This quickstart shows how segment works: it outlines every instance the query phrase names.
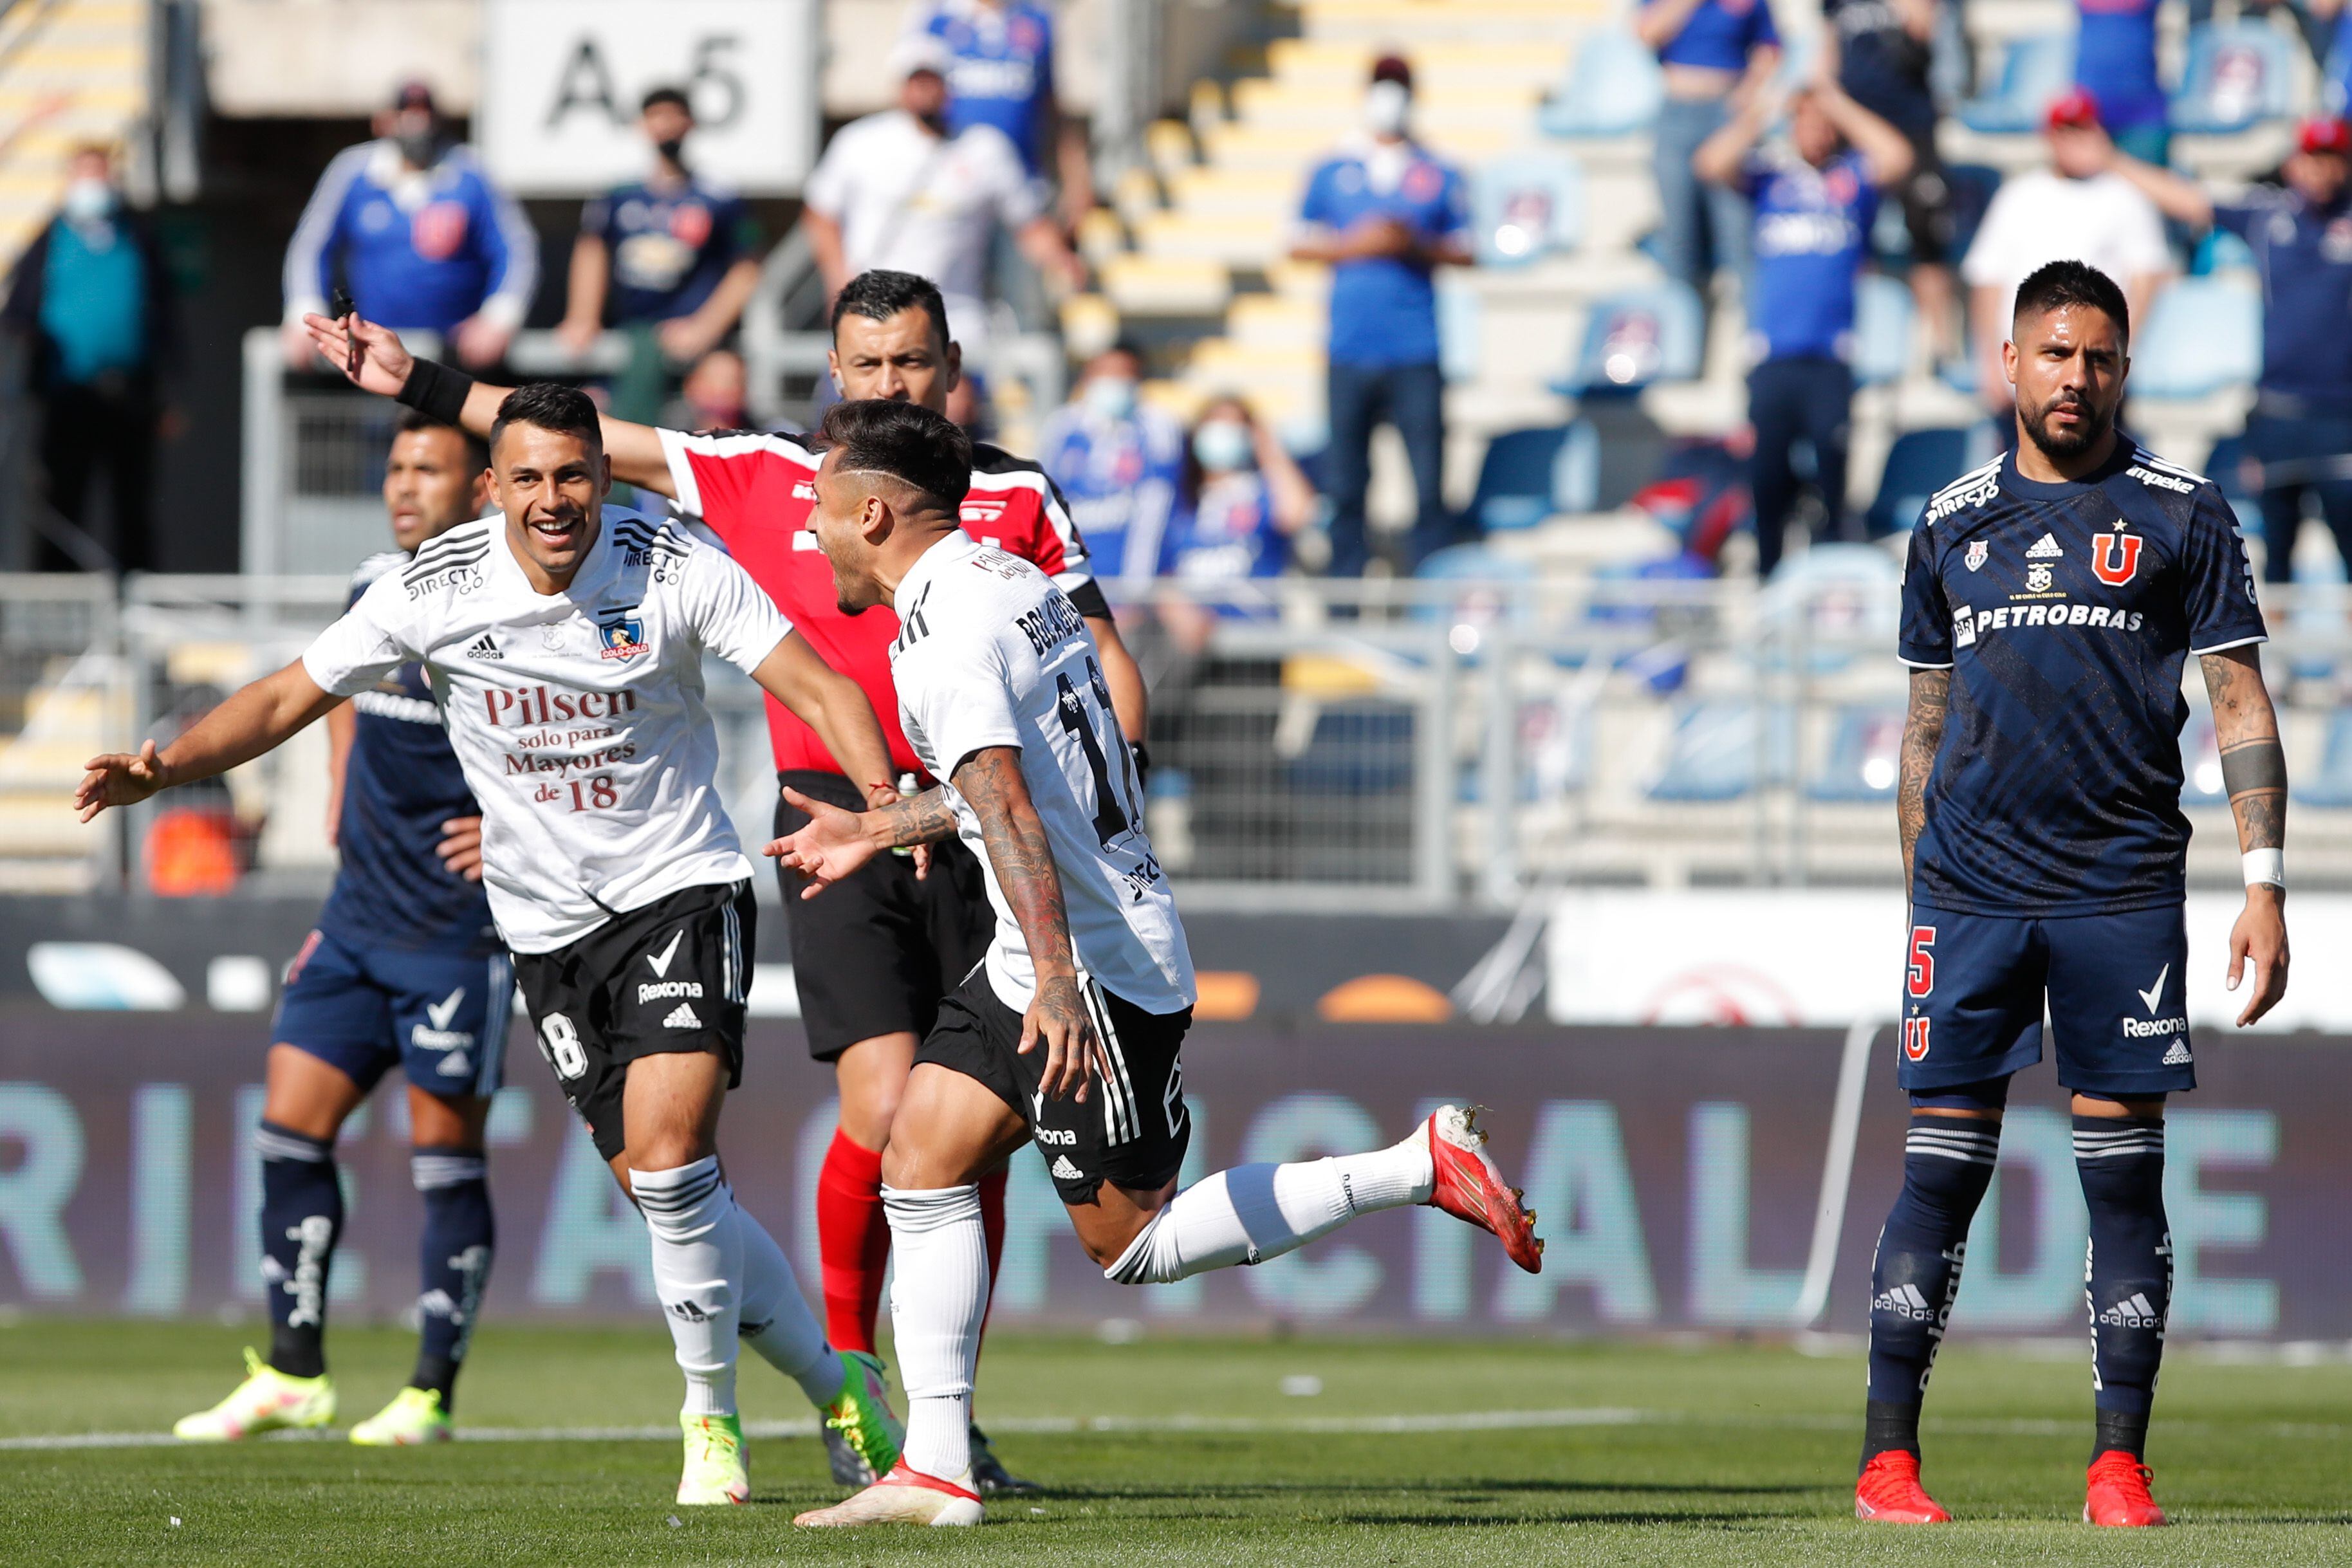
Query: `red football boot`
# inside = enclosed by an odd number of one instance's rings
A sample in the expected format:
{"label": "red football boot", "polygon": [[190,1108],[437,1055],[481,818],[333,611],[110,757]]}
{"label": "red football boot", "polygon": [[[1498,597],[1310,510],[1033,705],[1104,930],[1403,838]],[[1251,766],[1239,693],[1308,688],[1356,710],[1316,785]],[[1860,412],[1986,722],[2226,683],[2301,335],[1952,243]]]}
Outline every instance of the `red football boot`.
{"label": "red football boot", "polygon": [[2149,1487],[2153,1473],[2137,1457],[2118,1449],[2102,1453],[2088,1469],[2084,1521],[2102,1527],[2157,1527],[2168,1524],[2166,1514],[2152,1498]]}
{"label": "red football boot", "polygon": [[1480,1107],[1465,1109],[1445,1104],[1433,1113],[1414,1136],[1426,1142],[1434,1169],[1434,1185],[1429,1204],[1497,1236],[1512,1260],[1528,1272],[1540,1272],[1543,1241],[1533,1234],[1535,1215],[1520,1207],[1521,1190],[1507,1186],[1492,1158],[1484,1152],[1487,1135],[1475,1125]]}
{"label": "red football boot", "polygon": [[1860,1473],[1855,1489],[1854,1512],[1857,1519],[1889,1523],[1928,1524],[1949,1522],[1950,1515],[1926,1492],[1919,1479],[1919,1458],[1905,1449],[1887,1449],[1874,1456]]}

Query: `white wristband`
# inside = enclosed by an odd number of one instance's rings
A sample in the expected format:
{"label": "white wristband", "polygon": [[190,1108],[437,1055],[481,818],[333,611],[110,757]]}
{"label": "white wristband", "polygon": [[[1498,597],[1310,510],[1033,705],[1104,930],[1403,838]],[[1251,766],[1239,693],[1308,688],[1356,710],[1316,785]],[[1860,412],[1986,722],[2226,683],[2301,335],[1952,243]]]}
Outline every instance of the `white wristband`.
{"label": "white wristband", "polygon": [[2284,889],[2285,885],[2283,851],[2275,848],[2251,850],[2242,856],[2244,883],[2250,887],[2259,884],[2269,884]]}

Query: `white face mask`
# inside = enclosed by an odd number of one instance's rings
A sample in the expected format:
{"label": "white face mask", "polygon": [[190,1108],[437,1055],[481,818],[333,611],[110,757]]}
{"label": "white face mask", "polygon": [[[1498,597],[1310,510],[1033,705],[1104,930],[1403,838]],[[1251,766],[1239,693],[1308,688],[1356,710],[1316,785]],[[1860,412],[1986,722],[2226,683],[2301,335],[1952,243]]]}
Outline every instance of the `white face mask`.
{"label": "white face mask", "polygon": [[1402,84],[1390,79],[1373,82],[1366,92],[1364,109],[1366,125],[1373,134],[1381,136],[1402,135],[1410,114],[1412,92]]}
{"label": "white face mask", "polygon": [[115,204],[115,193],[110,183],[102,179],[86,176],[72,180],[65,189],[61,205],[64,215],[69,221],[80,224],[96,223],[110,215]]}
{"label": "white face mask", "polygon": [[1086,406],[1098,417],[1114,421],[1126,419],[1133,413],[1138,401],[1138,386],[1136,381],[1123,376],[1098,376],[1087,382],[1083,394]]}
{"label": "white face mask", "polygon": [[1245,471],[1255,466],[1255,445],[1252,430],[1233,419],[1217,419],[1202,424],[1195,433],[1193,442],[1195,456],[1204,470],[1211,473],[1229,473]]}

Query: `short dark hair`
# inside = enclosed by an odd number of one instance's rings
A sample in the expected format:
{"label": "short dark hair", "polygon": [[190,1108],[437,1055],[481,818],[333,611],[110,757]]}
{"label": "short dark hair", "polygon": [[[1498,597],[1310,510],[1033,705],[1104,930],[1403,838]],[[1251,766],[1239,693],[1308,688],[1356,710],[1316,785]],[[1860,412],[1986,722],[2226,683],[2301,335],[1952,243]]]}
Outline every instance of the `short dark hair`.
{"label": "short dark hair", "polygon": [[477,471],[488,465],[488,449],[486,444],[461,427],[446,423],[420,409],[404,407],[396,423],[395,434],[404,434],[420,431],[446,430],[458,436],[464,446],[466,458],[470,467]]}
{"label": "short dark hair", "polygon": [[2107,314],[2126,343],[2130,336],[2128,303],[2123,291],[2108,275],[2081,260],[2063,259],[2045,264],[2026,277],[2015,294],[2011,321],[2032,313],[2039,314],[2068,307],[2086,306]]}
{"label": "short dark hair", "polygon": [[842,452],[836,467],[887,474],[917,490],[952,516],[969,489],[973,455],[970,437],[946,416],[913,402],[881,398],[838,402],[826,411],[820,429],[825,447]]}
{"label": "short dark hair", "polygon": [[508,426],[520,423],[579,437],[592,453],[602,454],[601,422],[594,402],[578,388],[556,382],[541,382],[527,383],[509,393],[500,404],[489,434],[488,445],[493,452]]}
{"label": "short dark hair", "polygon": [[917,274],[887,269],[872,269],[856,276],[844,287],[833,305],[828,328],[836,338],[842,319],[851,314],[883,322],[905,310],[917,308],[927,312],[942,346],[950,340],[944,301],[938,287],[929,280]]}
{"label": "short dark hair", "polygon": [[692,115],[692,104],[687,93],[676,86],[662,85],[655,87],[646,92],[641,99],[640,108],[641,115],[665,104],[676,107]]}

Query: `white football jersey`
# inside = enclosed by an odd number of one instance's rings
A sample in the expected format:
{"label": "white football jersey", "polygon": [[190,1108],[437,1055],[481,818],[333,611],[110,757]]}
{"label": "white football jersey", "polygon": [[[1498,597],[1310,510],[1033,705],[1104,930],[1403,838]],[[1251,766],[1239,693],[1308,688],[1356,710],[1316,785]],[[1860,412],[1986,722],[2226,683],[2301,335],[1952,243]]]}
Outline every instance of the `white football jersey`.
{"label": "white football jersey", "polygon": [[403,570],[383,576],[302,656],[306,671],[321,688],[343,695],[365,691],[406,659],[425,664],[451,743],[483,812],[483,881],[501,938],[517,953],[544,953],[571,943],[614,917],[688,886],[740,881],[752,872],[721,806],[716,733],[705,706],[702,657],[707,649],[750,673],[769,656],[792,626],[740,567],[676,524],[607,507],[599,536],[567,591],[541,596],[522,572],[500,515],[462,525],[425,543]]}
{"label": "white football jersey", "polygon": [[[943,780],[971,754],[992,746],[1019,748],[1024,779],[1050,841],[1078,967],[1111,992],[1150,1013],[1177,1012],[1195,1000],[1194,972],[1170,886],[1144,831],[1142,790],[1112,707],[1091,632],[1064,592],[1034,564],[957,533],[947,536],[917,561],[897,591],[895,606],[903,626],[890,652],[905,734],[927,769]],[[1025,1011],[1034,993],[1034,967],[1023,934],[1008,906],[969,802],[947,785],[961,839],[984,867],[997,928],[985,960],[992,988],[1005,1006]]]}

